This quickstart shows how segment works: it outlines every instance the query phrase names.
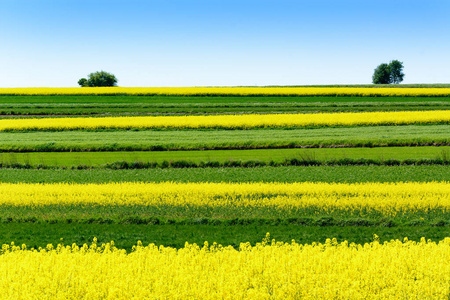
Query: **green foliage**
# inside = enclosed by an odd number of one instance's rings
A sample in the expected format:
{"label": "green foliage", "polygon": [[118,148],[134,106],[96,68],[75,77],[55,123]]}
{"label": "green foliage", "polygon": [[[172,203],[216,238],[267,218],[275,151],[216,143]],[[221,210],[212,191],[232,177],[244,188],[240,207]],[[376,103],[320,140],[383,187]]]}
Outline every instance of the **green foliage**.
{"label": "green foliage", "polygon": [[104,71],[97,71],[99,72],[91,73],[89,74],[87,79],[85,78],[81,78],[78,82],[78,84],[82,87],[109,87],[116,86],[118,81],[116,77],[112,74]]}
{"label": "green foliage", "polygon": [[87,224],[59,223],[55,224],[26,222],[22,223],[7,223],[3,219],[0,228],[0,244],[9,244],[14,241],[16,245],[26,244],[30,248],[46,247],[50,242],[54,245],[61,243],[66,245],[91,243],[93,238],[97,238],[99,243],[106,243],[113,240],[118,248],[130,251],[139,239],[145,245],[152,243],[159,245],[182,248],[186,242],[202,245],[205,241],[216,242],[225,246],[229,245],[238,248],[240,243],[249,242],[253,245],[262,240],[268,231],[276,241],[291,242],[293,238],[297,243],[305,243],[322,242],[331,237],[336,237],[339,242],[346,240],[360,244],[372,242],[374,233],[378,234],[381,243],[395,239],[403,240],[405,236],[410,240],[419,241],[421,237],[438,241],[450,235],[448,227],[441,227],[421,225],[411,226],[357,226],[310,226],[293,223],[241,224],[230,225],[222,224],[218,225],[210,224],[181,224],[154,226],[131,224],[121,224],[95,223]]}
{"label": "green foliage", "polygon": [[165,168],[250,167],[304,165],[388,165],[450,164],[450,147],[424,146],[426,147],[386,147],[316,148],[266,149],[234,150],[155,151],[79,152],[54,152],[0,153],[0,168],[74,168],[78,169],[87,168],[134,169],[159,168]]}
{"label": "green foliage", "polygon": [[88,82],[86,78],[81,78],[78,82],[78,84],[82,87],[86,87],[88,86]]}
{"label": "green foliage", "polygon": [[88,151],[139,151],[190,150],[250,149],[314,147],[344,147],[407,146],[444,145],[450,145],[450,125],[410,125],[406,126],[379,126],[294,129],[217,130],[189,130],[99,131],[21,132],[0,132],[0,152],[43,152]]}
{"label": "green foliage", "polygon": [[399,84],[403,79],[405,74],[402,72],[403,68],[403,63],[397,60],[392,60],[389,64],[383,63],[378,66],[375,70],[371,81],[375,84]]}
{"label": "green foliage", "polygon": [[338,182],[342,183],[361,182],[405,182],[450,181],[450,173],[446,165],[416,165],[382,166],[370,165],[366,166],[299,166],[277,167],[241,168],[213,168],[155,169],[121,169],[117,170],[105,169],[83,169],[79,170],[61,169],[0,169],[0,182],[19,182],[42,183],[66,182],[87,183],[100,183],[130,181],[155,182],[173,181],[178,182],[302,182],[306,181],[315,182]]}
{"label": "green foliage", "polygon": [[402,72],[403,68],[403,63],[397,60],[392,60],[389,64],[390,75],[391,83],[398,84],[403,80],[405,74]]}
{"label": "green foliage", "polygon": [[[388,106],[402,104],[433,103],[450,104],[450,97],[445,96],[439,97],[402,97],[398,96],[392,97],[369,97],[341,96],[337,97],[317,96],[312,97],[306,96],[292,96],[287,97],[275,96],[256,96],[252,97],[234,96],[224,96],[220,97],[204,96],[147,96],[125,95],[108,96],[102,95],[82,95],[78,96],[62,95],[54,95],[46,96],[38,95],[34,96],[10,95],[0,95],[0,99],[1,107],[10,107],[10,105],[21,106],[24,108],[43,107],[50,107],[55,108],[68,106],[81,107],[79,106],[105,108],[105,114],[110,106],[124,108],[136,105],[146,108],[168,108],[179,109],[182,113],[184,108],[192,110],[194,107],[217,109],[219,113],[221,108],[232,107],[265,107],[272,108],[278,106],[303,106],[315,107],[319,111],[322,106],[369,105],[378,106],[379,110],[383,110],[383,106]],[[403,88],[410,87],[415,85],[402,84],[394,87]],[[369,85],[374,89],[380,86]],[[392,88],[395,86],[389,85],[382,86]]]}
{"label": "green foliage", "polygon": [[380,64],[374,71],[374,73],[372,78],[372,82],[375,84],[390,84],[391,82],[390,69],[388,64],[384,63],[382,64]]}
{"label": "green foliage", "polygon": [[[250,206],[243,207],[232,205],[223,206],[189,205],[109,205],[81,204],[65,205],[57,204],[55,205],[32,205],[28,206],[12,205],[2,205],[0,212],[0,222],[15,223],[29,222],[40,223],[78,223],[164,225],[175,224],[191,224],[198,225],[213,224],[217,225],[222,224],[230,225],[243,224],[266,224],[276,222],[280,224],[292,223],[300,225],[325,226],[361,225],[368,226],[382,226],[388,217],[392,226],[407,225],[413,221],[422,220],[423,224],[430,225],[444,222],[442,226],[450,226],[449,210],[441,208],[432,208],[421,210],[403,210],[393,216],[368,208],[361,208],[343,209],[335,208],[331,209],[320,206],[292,207]],[[359,218],[359,222],[354,221]]]}
{"label": "green foliage", "polygon": [[9,117],[32,116],[56,116],[60,115],[67,116],[74,115],[78,116],[163,115],[201,115],[255,113],[288,113],[345,112],[394,111],[429,110],[450,110],[450,97],[440,97],[436,99],[428,97],[293,97],[220,97],[213,98],[201,97],[168,97],[156,96],[152,97],[138,96],[0,96],[0,115],[5,115]]}

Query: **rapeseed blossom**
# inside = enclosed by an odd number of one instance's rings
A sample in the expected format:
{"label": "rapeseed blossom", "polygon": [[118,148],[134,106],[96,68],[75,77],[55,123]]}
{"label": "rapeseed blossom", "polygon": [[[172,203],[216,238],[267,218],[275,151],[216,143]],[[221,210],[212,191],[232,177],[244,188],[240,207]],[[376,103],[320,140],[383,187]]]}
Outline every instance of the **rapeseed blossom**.
{"label": "rapeseed blossom", "polygon": [[362,210],[382,213],[386,215],[393,215],[406,211],[410,212],[435,210],[450,211],[450,182],[434,182],[420,183],[416,182],[396,183],[312,183],[308,182],[298,183],[179,183],[172,182],[154,183],[145,183],[121,182],[123,183],[85,184],[53,183],[55,184],[0,183],[0,205],[17,206],[74,205],[137,205],[167,208],[172,207],[240,208],[264,207],[284,210],[313,208],[324,212],[337,210],[356,211]]}
{"label": "rapeseed blossom", "polygon": [[435,124],[440,123],[450,123],[450,110],[443,110],[439,111],[416,111],[382,112],[342,113],[289,114],[259,114],[237,115],[183,116],[159,116],[125,117],[77,118],[54,118],[24,119],[0,119],[0,131],[23,130],[75,130],[86,129],[90,130],[101,129],[186,129],[209,128],[236,129],[267,128],[280,128],[336,126],[381,125]]}
{"label": "rapeseed blossom", "polygon": [[130,254],[116,248],[113,243],[76,246],[50,245],[42,249],[28,249],[24,246],[3,245],[0,256],[0,294],[6,299],[172,299],[334,299],[448,299],[450,292],[450,258],[450,237],[437,243],[423,239],[419,242],[393,240],[382,244],[377,241],[361,245],[329,239],[323,244],[319,243],[307,244],[274,242],[267,236],[262,243],[252,246],[245,242],[237,249],[206,243],[201,247],[195,244],[186,244],[184,248],[178,249],[151,244],[145,247],[139,242]]}
{"label": "rapeseed blossom", "polygon": [[450,88],[372,88],[350,87],[85,87],[81,88],[0,88],[0,95],[163,95],[186,96],[287,96],[362,96],[366,97],[379,96],[428,96],[433,97],[446,96],[450,96]]}

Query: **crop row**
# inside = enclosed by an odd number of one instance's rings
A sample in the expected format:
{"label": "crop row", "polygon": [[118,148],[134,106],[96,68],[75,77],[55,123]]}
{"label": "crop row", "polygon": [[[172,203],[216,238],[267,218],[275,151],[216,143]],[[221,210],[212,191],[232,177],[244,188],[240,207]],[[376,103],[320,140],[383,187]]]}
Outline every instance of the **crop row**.
{"label": "crop row", "polygon": [[[93,238],[97,237],[100,243],[115,241],[116,246],[129,252],[139,239],[146,245],[152,243],[158,245],[169,246],[179,249],[184,247],[186,242],[202,244],[206,241],[232,246],[237,250],[242,242],[250,242],[253,246],[260,242],[268,231],[278,241],[290,242],[294,239],[302,243],[325,242],[328,237],[338,237],[340,242],[345,240],[359,244],[369,243],[373,241],[373,233],[377,234],[382,242],[408,237],[410,240],[419,241],[423,236],[436,242],[449,236],[450,226],[444,227],[436,222],[397,222],[397,220],[387,219],[367,224],[362,219],[345,220],[334,218],[323,219],[318,217],[301,224],[302,219],[266,219],[262,220],[248,219],[216,220],[206,223],[193,220],[189,222],[164,223],[162,219],[145,219],[131,218],[127,220],[137,222],[111,223],[104,219],[97,218],[71,222],[66,221],[32,222],[23,220],[19,222],[2,219],[0,229],[0,244],[10,244],[12,240],[18,245],[25,244],[36,249],[40,247],[44,248],[50,243],[57,245],[63,241],[65,245],[91,243]],[[153,225],[158,220],[160,225]]]}
{"label": "crop row", "polygon": [[302,182],[306,181],[350,183],[357,182],[398,182],[402,181],[415,182],[444,181],[450,181],[450,173],[447,165],[416,165],[382,166],[370,165],[366,166],[308,166],[299,168],[294,166],[285,167],[235,168],[208,168],[160,169],[121,169],[117,170],[105,169],[83,169],[79,170],[73,169],[0,169],[0,181],[5,182],[16,183],[20,182],[39,183],[73,182],[80,183],[99,183],[131,181],[148,182],[163,182],[167,181],[186,182],[287,182]]}
{"label": "crop row", "polygon": [[427,147],[390,147],[340,148],[276,149],[226,150],[168,151],[148,151],[82,152],[31,152],[21,153],[6,152],[0,153],[0,168],[71,168],[75,169],[92,168],[132,169],[155,168],[164,168],[249,167],[303,165],[397,165],[450,164],[450,146],[435,147],[429,146]]}
{"label": "crop row", "polygon": [[366,96],[404,96],[428,96],[435,97],[450,96],[450,88],[372,88],[350,87],[158,87],[154,88],[124,87],[87,87],[83,88],[0,88],[0,95],[151,95],[184,96]]}
{"label": "crop row", "polygon": [[0,119],[0,131],[25,130],[55,130],[104,129],[151,129],[156,128],[161,129],[165,128],[180,129],[215,128],[230,129],[273,128],[317,127],[330,126],[388,125],[429,124],[450,123],[450,109],[441,111],[384,112],[350,113],[291,114],[272,114],[260,115],[256,114],[244,115],[189,116],[135,117],[73,118],[14,119]]}
{"label": "crop row", "polygon": [[106,116],[123,115],[165,115],[210,114],[294,113],[385,111],[439,110],[450,109],[450,97],[431,98],[427,97],[380,97],[376,98],[370,97],[190,97],[168,96],[71,96],[0,96],[0,113],[3,117],[36,116],[52,115],[57,116],[72,115],[85,116],[102,115]]}
{"label": "crop row", "polygon": [[99,245],[96,240],[90,245],[77,246],[49,245],[45,248],[28,250],[25,246],[3,245],[0,257],[0,268],[2,272],[0,279],[0,291],[4,298],[34,298],[93,299],[134,298],[137,294],[140,298],[265,299],[275,298],[286,299],[385,299],[390,298],[447,299],[450,291],[450,264],[442,263],[450,260],[450,238],[445,239],[437,243],[423,239],[419,242],[393,240],[383,244],[379,243],[376,236],[374,242],[362,245],[345,242],[339,243],[334,239],[329,239],[324,243],[305,244],[276,242],[267,235],[263,242],[254,246],[242,243],[238,249],[205,242],[203,246],[188,243],[181,249],[153,245],[144,246],[139,242],[129,254],[110,243]]}
{"label": "crop row", "polygon": [[320,147],[362,147],[397,146],[450,145],[450,125],[409,125],[407,126],[378,126],[356,127],[333,127],[310,129],[293,129],[289,130],[279,129],[262,130],[258,129],[240,130],[166,130],[110,131],[68,131],[48,132],[44,131],[16,132],[0,132],[0,152],[39,152],[90,151],[136,151],[149,150],[153,151],[168,150],[242,149]]}
{"label": "crop row", "polygon": [[389,216],[394,216],[401,212],[416,211],[441,210],[445,212],[450,211],[450,184],[446,182],[412,183],[359,183],[349,184],[327,183],[211,183],[182,183],[165,182],[161,183],[120,183],[98,184],[18,184],[0,183],[0,205],[13,206],[28,206],[35,207],[51,205],[149,206],[157,209],[176,208],[186,209],[199,207],[206,210],[217,208],[249,209],[256,208],[280,210],[316,209],[323,212],[344,211],[360,211],[377,212]]}

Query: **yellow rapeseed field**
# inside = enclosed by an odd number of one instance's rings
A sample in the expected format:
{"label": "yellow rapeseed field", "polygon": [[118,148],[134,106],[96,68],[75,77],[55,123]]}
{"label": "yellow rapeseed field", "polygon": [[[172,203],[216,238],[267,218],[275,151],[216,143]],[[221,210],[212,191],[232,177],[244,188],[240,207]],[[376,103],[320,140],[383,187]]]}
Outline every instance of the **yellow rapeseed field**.
{"label": "yellow rapeseed field", "polygon": [[219,95],[248,96],[348,96],[450,96],[450,88],[372,88],[350,87],[87,87],[81,88],[0,88],[0,95],[119,95],[156,95],[199,96]]}
{"label": "yellow rapeseed field", "polygon": [[189,128],[214,128],[241,129],[279,127],[333,126],[372,125],[395,125],[445,123],[450,123],[450,110],[443,110],[439,111],[418,111],[384,112],[344,113],[293,114],[268,114],[260,115],[256,114],[242,115],[187,116],[161,116],[127,117],[81,118],[51,118],[29,119],[0,119],[0,131],[15,130],[65,130],[88,129],[127,129],[136,128],[141,129],[164,128],[174,128],[178,129]]}
{"label": "yellow rapeseed field", "polygon": [[387,215],[394,215],[403,211],[427,211],[431,209],[450,210],[450,182],[406,183],[355,183],[349,184],[333,183],[185,183],[163,182],[165,183],[119,183],[97,184],[78,184],[58,183],[52,184],[0,183],[0,205],[25,206],[37,206],[57,204],[62,205],[78,204],[91,205],[138,205],[162,207],[172,206],[217,207],[272,207],[278,209],[306,208],[315,207],[323,211],[344,210],[356,210],[377,211]]}
{"label": "yellow rapeseed field", "polygon": [[449,299],[450,288],[450,237],[437,243],[423,239],[419,242],[393,240],[382,244],[378,242],[375,235],[375,242],[362,245],[343,243],[328,239],[324,244],[278,243],[267,238],[255,246],[241,244],[239,250],[214,244],[201,246],[187,244],[181,249],[151,245],[144,247],[139,242],[129,254],[110,243],[101,245],[63,246],[27,250],[25,246],[3,245],[0,256],[0,291],[2,299],[259,299]]}

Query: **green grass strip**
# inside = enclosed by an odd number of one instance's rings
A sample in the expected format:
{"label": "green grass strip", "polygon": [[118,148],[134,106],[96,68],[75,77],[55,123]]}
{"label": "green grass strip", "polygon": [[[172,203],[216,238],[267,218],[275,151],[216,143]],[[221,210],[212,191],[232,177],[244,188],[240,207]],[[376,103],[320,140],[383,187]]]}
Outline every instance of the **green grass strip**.
{"label": "green grass strip", "polygon": [[145,245],[152,243],[179,248],[184,247],[185,242],[202,244],[206,241],[238,247],[241,242],[249,242],[254,245],[265,237],[266,233],[270,232],[271,237],[278,241],[291,242],[293,238],[300,243],[324,242],[331,237],[335,237],[340,242],[345,240],[361,244],[372,242],[374,233],[378,235],[381,242],[397,239],[402,240],[405,236],[410,240],[418,241],[423,237],[437,241],[450,235],[449,227],[423,226],[396,226],[392,227],[382,226],[373,227],[337,226],[307,226],[295,224],[268,224],[220,225],[204,225],[182,224],[153,226],[130,224],[69,224],[59,223],[55,224],[41,223],[3,223],[0,227],[0,244],[8,244],[14,241],[16,245],[26,244],[30,248],[46,247],[50,243],[55,245],[61,243],[68,245],[76,244],[81,245],[85,243],[90,244],[95,236],[99,243],[106,243],[113,240],[117,247],[129,250],[140,240]]}
{"label": "green grass strip", "polygon": [[431,165],[381,166],[370,165],[366,166],[314,166],[298,167],[294,166],[284,167],[234,168],[212,168],[158,169],[145,169],[123,170],[99,169],[78,170],[58,169],[51,170],[31,169],[0,169],[0,182],[18,183],[18,182],[41,183],[72,182],[79,183],[100,183],[128,181],[155,182],[173,181],[178,182],[275,182],[338,182],[343,183],[366,182],[415,182],[450,181],[450,174],[449,167],[444,165]]}
{"label": "green grass strip", "polygon": [[450,125],[410,125],[406,126],[381,126],[369,127],[298,129],[287,130],[277,129],[263,130],[259,129],[251,130],[184,130],[180,131],[170,130],[128,131],[102,131],[98,132],[80,131],[45,132],[0,132],[0,152],[41,152],[80,151],[137,151],[150,150],[154,151],[163,150],[238,149],[285,148],[310,147],[333,147],[337,146],[354,147],[442,145],[450,145]]}
{"label": "green grass strip", "polygon": [[428,102],[340,102],[324,103],[320,102],[310,103],[217,103],[205,104],[201,103],[187,104],[117,104],[33,104],[8,104],[0,106],[0,117],[8,118],[51,116],[127,116],[164,115],[204,115],[227,114],[261,114],[284,113],[309,113],[342,112],[369,112],[392,111],[409,111],[450,110],[450,102],[426,101]]}
{"label": "green grass strip", "polygon": [[183,206],[166,206],[160,205],[156,206],[136,205],[99,205],[81,204],[79,205],[66,205],[16,206],[2,205],[0,212],[0,223],[77,223],[161,225],[189,224],[196,225],[221,225],[254,224],[258,225],[267,224],[294,224],[308,226],[413,226],[421,225],[428,226],[450,226],[450,218],[447,210],[441,209],[418,210],[412,211],[406,210],[393,217],[380,212],[376,212],[369,209],[356,209],[352,211],[336,209],[328,211],[318,205],[305,208],[297,208],[283,209],[275,207],[236,207],[232,206],[219,207],[187,205]]}
{"label": "green grass strip", "polygon": [[0,167],[46,168],[53,167],[77,168],[86,167],[132,168],[191,167],[224,167],[278,165],[344,164],[417,164],[450,163],[450,146],[436,147],[429,146],[427,147],[390,147],[368,148],[323,148],[301,149],[268,149],[246,150],[217,150],[195,151],[161,151],[145,152],[141,151],[127,152],[42,152],[20,153],[0,153]]}

